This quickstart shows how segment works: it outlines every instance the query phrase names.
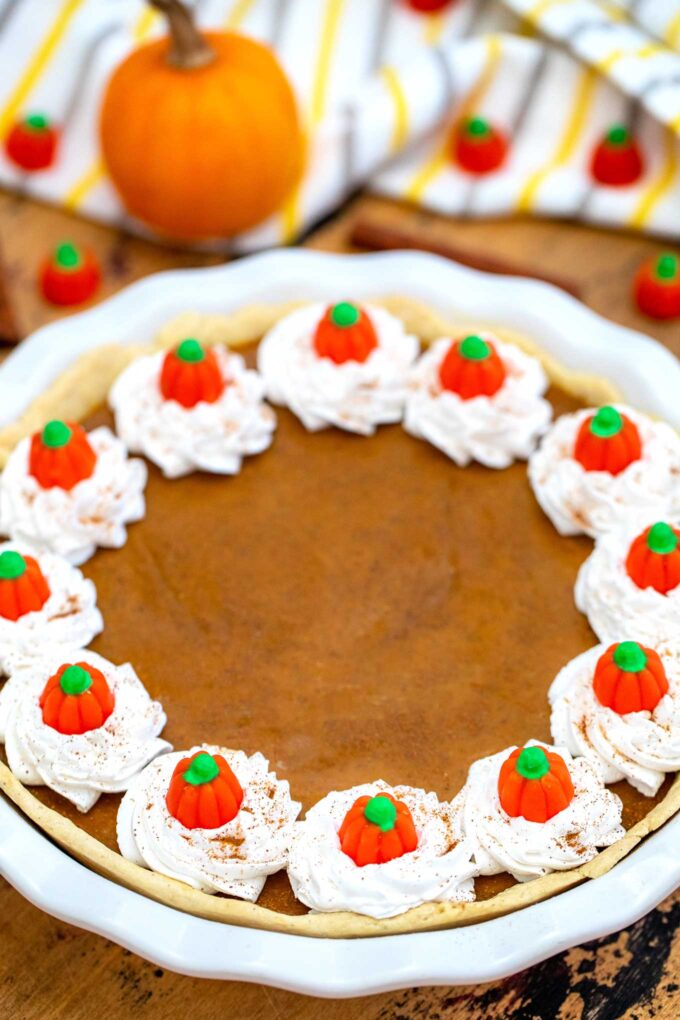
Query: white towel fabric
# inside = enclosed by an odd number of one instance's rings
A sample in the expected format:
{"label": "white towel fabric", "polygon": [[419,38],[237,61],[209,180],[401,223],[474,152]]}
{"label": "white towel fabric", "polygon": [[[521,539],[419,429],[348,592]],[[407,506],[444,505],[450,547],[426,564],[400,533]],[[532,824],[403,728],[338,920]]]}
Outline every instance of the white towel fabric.
{"label": "white towel fabric", "polygon": [[[366,181],[377,191],[456,215],[495,215],[517,211],[572,217],[680,237],[680,54],[672,48],[680,41],[680,0],[455,0],[440,14],[416,14],[404,0],[194,0],[197,18],[203,27],[238,29],[274,46],[297,91],[309,138],[309,161],[303,183],[278,214],[254,230],[218,247],[243,251],[291,241],[338,205],[349,192]],[[32,112],[44,112],[64,129],[58,160],[50,171],[22,175],[0,153],[0,184],[96,218],[146,234],[145,228],[126,217],[100,161],[97,143],[97,112],[106,80],[127,51],[163,31],[163,19],[140,0],[0,0],[0,137],[4,137],[16,119]],[[500,171],[478,179],[460,172],[450,160],[448,141],[452,125],[465,114],[483,114],[511,134],[511,150]],[[629,124],[645,152],[646,166],[642,180],[626,188],[596,187],[588,171],[591,148],[613,122]]]}

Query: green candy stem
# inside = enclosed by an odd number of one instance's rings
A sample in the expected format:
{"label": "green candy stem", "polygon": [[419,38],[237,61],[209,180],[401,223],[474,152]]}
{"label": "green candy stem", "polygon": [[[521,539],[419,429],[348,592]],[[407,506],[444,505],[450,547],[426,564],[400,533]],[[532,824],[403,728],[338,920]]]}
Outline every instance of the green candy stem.
{"label": "green candy stem", "polygon": [[66,446],[70,442],[72,435],[72,430],[63,421],[57,420],[53,420],[46,424],[43,429],[41,437],[44,445],[49,448],[58,448]]}
{"label": "green candy stem", "polygon": [[614,408],[610,406],[603,406],[597,412],[590,424],[590,430],[593,435],[602,438],[610,438],[616,435],[622,430],[624,422],[620,413]]}
{"label": "green candy stem", "polygon": [[28,128],[37,132],[41,132],[47,130],[49,126],[48,118],[44,114],[34,113],[25,118],[24,123]]}
{"label": "green candy stem", "polygon": [[0,580],[14,580],[22,576],[25,572],[27,568],[25,559],[17,551],[6,550],[0,554]]}
{"label": "green candy stem", "polygon": [[208,783],[215,779],[219,774],[219,768],[213,757],[209,754],[205,752],[201,752],[196,756],[187,770],[183,773],[183,777],[188,784],[196,786]]}
{"label": "green candy stem", "polygon": [[607,131],[606,139],[609,144],[619,147],[628,144],[630,137],[628,129],[623,124],[615,124]]}
{"label": "green candy stem", "polygon": [[518,774],[527,779],[534,780],[539,779],[550,771],[550,765],[545,751],[541,747],[532,746],[523,749],[519,756],[516,763],[516,770]]}
{"label": "green candy stem", "polygon": [[487,137],[490,133],[490,128],[488,122],[482,117],[476,116],[467,120],[465,128],[467,134],[476,140],[481,140]]}
{"label": "green candy stem", "polygon": [[80,253],[75,245],[71,242],[63,242],[57,246],[54,256],[55,265],[60,269],[68,272],[77,270],[80,266],[82,261]]}
{"label": "green candy stem", "polygon": [[195,339],[190,338],[183,340],[178,347],[176,353],[177,357],[184,362],[193,363],[197,363],[201,361],[205,358],[205,352],[201,344]]}
{"label": "green candy stem", "polygon": [[462,340],[459,350],[461,356],[468,360],[479,361],[485,360],[490,356],[491,350],[487,342],[477,335],[469,335]]}
{"label": "green candy stem", "polygon": [[347,302],[341,302],[332,307],[330,313],[330,319],[333,324],[340,328],[348,328],[354,326],[359,321],[360,315],[360,311],[354,304]]}
{"label": "green candy stem", "polygon": [[625,641],[618,644],[613,654],[613,661],[623,672],[636,673],[642,672],[645,668],[647,663],[647,656],[642,648],[637,642],[631,641]]}
{"label": "green candy stem", "polygon": [[78,696],[82,694],[90,688],[92,684],[92,677],[86,669],[76,665],[72,665],[65,670],[60,679],[60,687],[64,694],[71,696]]}
{"label": "green candy stem", "polygon": [[369,800],[364,809],[364,817],[370,822],[378,826],[382,832],[387,832],[392,830],[396,824],[397,812],[396,806],[388,797],[377,795]]}
{"label": "green candy stem", "polygon": [[677,256],[671,253],[665,253],[658,258],[655,269],[657,278],[663,282],[674,282],[678,276],[680,268]]}
{"label": "green candy stem", "polygon": [[672,527],[664,522],[656,522],[650,529],[647,536],[647,546],[652,552],[663,555],[667,555],[675,551],[678,545],[678,537]]}

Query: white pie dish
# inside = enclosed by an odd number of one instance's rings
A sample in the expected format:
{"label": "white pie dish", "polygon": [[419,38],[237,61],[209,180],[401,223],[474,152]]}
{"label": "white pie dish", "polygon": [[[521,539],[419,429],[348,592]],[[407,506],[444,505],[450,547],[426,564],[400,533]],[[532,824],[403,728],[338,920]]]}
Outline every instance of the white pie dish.
{"label": "white pie dish", "polygon": [[[653,906],[680,882],[680,866],[672,852],[680,827],[677,817],[604,876],[553,899],[496,920],[449,931],[362,940],[317,940],[215,924],[162,906],[94,874],[64,854],[4,800],[0,804],[0,872],[28,898],[51,913],[102,934],[170,968],[198,975],[261,981],[311,994],[335,996],[361,994],[416,984],[450,984],[489,980],[529,965],[558,950],[628,924]],[[535,338],[546,352],[571,369],[608,378],[629,402],[680,427],[680,362],[651,339],[609,323],[563,293],[536,281],[488,276],[419,252],[347,257],[292,250],[267,254],[215,269],[175,271],[147,278],[93,309],[45,327],[23,344],[0,368],[0,426],[14,419],[35,396],[79,354],[105,343],[147,341],[167,320],[189,308],[208,313],[228,312],[247,304],[401,294],[422,300],[449,318],[495,323]]]}

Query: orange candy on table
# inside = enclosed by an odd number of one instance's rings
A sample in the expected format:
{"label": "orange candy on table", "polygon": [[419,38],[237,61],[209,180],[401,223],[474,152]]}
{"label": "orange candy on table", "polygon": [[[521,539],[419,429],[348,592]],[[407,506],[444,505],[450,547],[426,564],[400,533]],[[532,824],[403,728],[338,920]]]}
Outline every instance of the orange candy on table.
{"label": "orange candy on table", "polygon": [[370,317],[360,308],[348,302],[342,302],[328,307],[316,328],[313,340],[314,349],[320,358],[328,358],[338,365],[351,361],[363,363],[378,345],[378,338]]}
{"label": "orange candy on table", "polygon": [[164,359],[159,382],[161,392],[165,400],[174,400],[187,409],[195,407],[199,402],[214,403],[219,399],[225,389],[226,383],[214,352],[209,348],[204,348],[196,339],[186,339],[174,350],[169,351]]}
{"label": "orange candy on table", "polygon": [[81,304],[90,299],[96,292],[100,284],[101,276],[99,265],[93,252],[87,249],[81,250],[70,242],[63,242],[57,246],[53,253],[43,264],[40,274],[40,284],[43,297],[53,305],[67,307]]}
{"label": "orange candy on table", "polygon": [[652,712],[661,699],[670,689],[664,667],[659,656],[654,650],[632,641],[625,641],[611,645],[598,661],[593,680],[594,693],[600,703],[620,714],[644,710]]}
{"label": "orange candy on table", "polygon": [[38,563],[33,557],[23,556],[16,551],[6,550],[0,554],[0,617],[15,622],[28,613],[40,610],[50,597],[51,591]]}
{"label": "orange candy on table", "polygon": [[360,868],[369,864],[381,864],[400,857],[416,849],[418,838],[410,811],[406,804],[396,800],[390,793],[381,793],[373,797],[360,796],[346,814],[338,833],[341,848]]}
{"label": "orange candy on table", "polygon": [[507,373],[505,366],[492,343],[474,335],[469,335],[461,340],[453,342],[440,366],[439,375],[441,384],[444,389],[458,394],[463,400],[472,399],[479,396],[493,396],[501,387],[506,379]]}
{"label": "orange candy on table", "polygon": [[638,535],[632,543],[626,559],[626,569],[629,576],[639,588],[652,588],[661,594],[667,594],[680,585],[680,531],[665,522],[657,522]]}
{"label": "orange candy on table", "polygon": [[501,766],[498,781],[498,791],[501,807],[511,817],[522,817],[531,822],[544,823],[567,807],[574,797],[574,787],[566,764],[559,754],[538,746],[516,748]]}
{"label": "orange candy on table", "polygon": [[575,443],[574,458],[588,471],[604,471],[614,476],[619,474],[642,456],[642,445],[637,427],[631,420],[611,406],[604,406],[582,423]]}
{"label": "orange candy on table", "polygon": [[97,457],[84,429],[78,423],[55,420],[48,423],[41,432],[34,434],[31,440],[29,456],[29,472],[44,489],[59,488],[69,491],[82,481],[92,476],[96,466]]}
{"label": "orange candy on table", "polygon": [[641,152],[635,140],[624,125],[615,124],[606,133],[594,149],[591,161],[591,174],[598,183],[608,186],[621,187],[633,184],[641,177],[644,168]]}
{"label": "orange candy on table", "polygon": [[655,258],[645,261],[640,267],[633,281],[633,296],[640,311],[652,318],[662,320],[680,317],[680,262],[677,256],[671,253],[665,253]]}
{"label": "orange candy on table", "polygon": [[243,800],[243,791],[237,778],[224,757],[200,751],[190,757],[184,758],[175,767],[166,797],[166,805],[170,814],[188,829],[200,828],[215,829],[227,824],[236,816]]}
{"label": "orange candy on table", "polygon": [[460,169],[475,175],[484,175],[499,169],[505,161],[508,149],[508,141],[503,132],[481,117],[475,116],[460,122],[454,129],[452,141],[452,152],[454,160]]}
{"label": "orange candy on table", "polygon": [[59,134],[44,114],[33,113],[16,122],[5,139],[5,153],[9,160],[25,172],[35,172],[47,169],[53,165],[56,156]]}
{"label": "orange candy on table", "polygon": [[96,668],[84,662],[71,665],[65,664],[48,680],[40,698],[43,722],[63,735],[78,735],[101,727],[114,710],[115,698],[103,674]]}

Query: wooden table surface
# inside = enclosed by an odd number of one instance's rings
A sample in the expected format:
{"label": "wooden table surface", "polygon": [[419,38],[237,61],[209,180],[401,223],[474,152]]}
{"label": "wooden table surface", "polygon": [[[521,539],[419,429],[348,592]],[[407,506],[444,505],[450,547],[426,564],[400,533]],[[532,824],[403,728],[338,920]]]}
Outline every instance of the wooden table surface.
{"label": "wooden table surface", "polygon": [[[623,932],[560,955],[505,981],[483,986],[408,990],[354,1000],[325,1002],[259,986],[200,981],[165,972],[109,942],[52,919],[26,902],[9,885],[0,881],[0,914],[3,930],[0,960],[0,1016],[20,1020],[89,1020],[98,1015],[110,1020],[134,1018],[268,1020],[313,1020],[323,1015],[326,1020],[631,1020],[676,1020],[680,1012],[680,891],[644,919]],[[370,197],[360,197],[342,214],[317,231],[307,242],[311,247],[347,251],[351,224],[356,217],[421,232],[423,237],[514,260],[539,272],[571,277],[579,285],[586,304],[617,321],[651,333],[680,355],[680,325],[652,324],[637,313],[629,300],[630,279],[639,261],[659,250],[653,241],[565,224],[536,221],[454,223]],[[59,314],[42,303],[34,283],[39,264],[52,245],[65,238],[92,245],[101,258],[105,274],[101,297],[150,272],[171,267],[209,264],[218,260],[160,248],[0,193],[0,238],[6,281],[20,333],[27,333]]]}

